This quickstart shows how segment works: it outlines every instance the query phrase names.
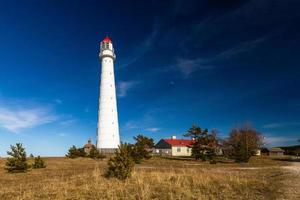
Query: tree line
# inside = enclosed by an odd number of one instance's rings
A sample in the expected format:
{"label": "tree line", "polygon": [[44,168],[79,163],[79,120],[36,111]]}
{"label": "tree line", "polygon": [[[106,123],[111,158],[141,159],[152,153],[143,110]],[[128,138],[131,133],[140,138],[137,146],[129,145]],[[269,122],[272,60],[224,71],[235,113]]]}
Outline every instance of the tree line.
{"label": "tree line", "polygon": [[215,129],[210,132],[209,133],[208,129],[203,129],[196,125],[193,125],[187,132],[184,136],[189,137],[195,142],[192,145],[192,155],[196,160],[200,160],[200,159],[204,161],[209,160],[214,164],[219,151],[222,151],[222,156],[227,157],[233,159],[238,162],[248,162],[251,156],[255,154],[257,150],[261,148],[263,144],[263,135],[258,131],[248,124],[243,125],[245,126],[234,128],[229,132],[229,137],[225,139],[221,139],[217,137],[217,132]]}
{"label": "tree line", "polygon": [[[183,136],[192,138],[192,157],[196,160],[200,160],[204,161],[209,160],[211,164],[216,164],[218,156],[226,157],[234,160],[237,162],[248,162],[250,158],[263,144],[263,138],[262,134],[246,123],[243,127],[231,129],[229,137],[225,139],[221,139],[217,137],[217,130],[208,131],[208,129],[203,129],[196,125],[193,125]],[[147,159],[151,158],[149,149],[154,147],[153,139],[140,135],[134,138],[136,141],[135,145],[129,144],[121,144],[116,152],[115,151],[114,157],[111,157],[108,162],[108,169],[106,175],[108,177],[115,177],[119,179],[124,180],[129,177],[130,177],[135,163],[139,163],[143,159]],[[221,155],[219,154],[220,150],[223,151]]]}

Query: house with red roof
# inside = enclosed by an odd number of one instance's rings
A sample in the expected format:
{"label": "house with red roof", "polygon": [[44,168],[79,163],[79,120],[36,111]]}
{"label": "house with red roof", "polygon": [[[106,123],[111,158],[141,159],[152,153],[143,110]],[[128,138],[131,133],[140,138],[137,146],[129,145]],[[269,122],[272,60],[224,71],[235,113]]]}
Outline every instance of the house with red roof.
{"label": "house with red roof", "polygon": [[192,145],[194,144],[194,140],[180,139],[176,139],[176,136],[173,136],[169,139],[161,139],[155,146],[155,148],[154,153],[157,154],[161,155],[178,156],[191,156],[192,150]]}

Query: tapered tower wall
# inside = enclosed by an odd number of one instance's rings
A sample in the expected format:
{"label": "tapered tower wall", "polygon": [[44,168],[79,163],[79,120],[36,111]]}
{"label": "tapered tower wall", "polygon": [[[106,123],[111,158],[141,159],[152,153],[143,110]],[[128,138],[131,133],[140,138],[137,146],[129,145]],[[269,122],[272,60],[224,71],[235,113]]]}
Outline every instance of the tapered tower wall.
{"label": "tapered tower wall", "polygon": [[97,141],[97,147],[101,152],[106,153],[113,153],[120,143],[118,118],[117,105],[116,92],[114,70],[114,62],[115,58],[116,58],[111,40],[107,36],[101,43],[100,51],[99,55],[101,62],[101,73],[100,92],[99,105],[98,118]]}

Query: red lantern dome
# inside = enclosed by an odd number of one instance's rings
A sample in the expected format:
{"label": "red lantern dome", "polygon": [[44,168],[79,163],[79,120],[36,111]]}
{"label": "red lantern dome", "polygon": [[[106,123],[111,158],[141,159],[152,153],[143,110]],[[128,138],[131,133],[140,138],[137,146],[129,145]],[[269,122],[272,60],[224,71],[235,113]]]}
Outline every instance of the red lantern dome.
{"label": "red lantern dome", "polygon": [[107,35],[103,40],[102,42],[107,42],[112,43],[112,41]]}

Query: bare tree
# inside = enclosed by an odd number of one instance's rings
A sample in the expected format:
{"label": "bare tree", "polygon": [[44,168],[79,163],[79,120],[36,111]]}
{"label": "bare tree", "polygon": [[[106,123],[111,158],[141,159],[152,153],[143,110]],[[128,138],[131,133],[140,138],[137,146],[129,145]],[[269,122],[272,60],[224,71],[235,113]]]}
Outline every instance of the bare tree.
{"label": "bare tree", "polygon": [[253,152],[260,148],[263,144],[263,137],[261,133],[254,129],[251,125],[247,123],[242,127],[233,128],[231,131],[228,139],[224,141],[225,151],[228,155],[236,159],[237,161],[242,162],[248,162],[249,158],[253,155]]}

